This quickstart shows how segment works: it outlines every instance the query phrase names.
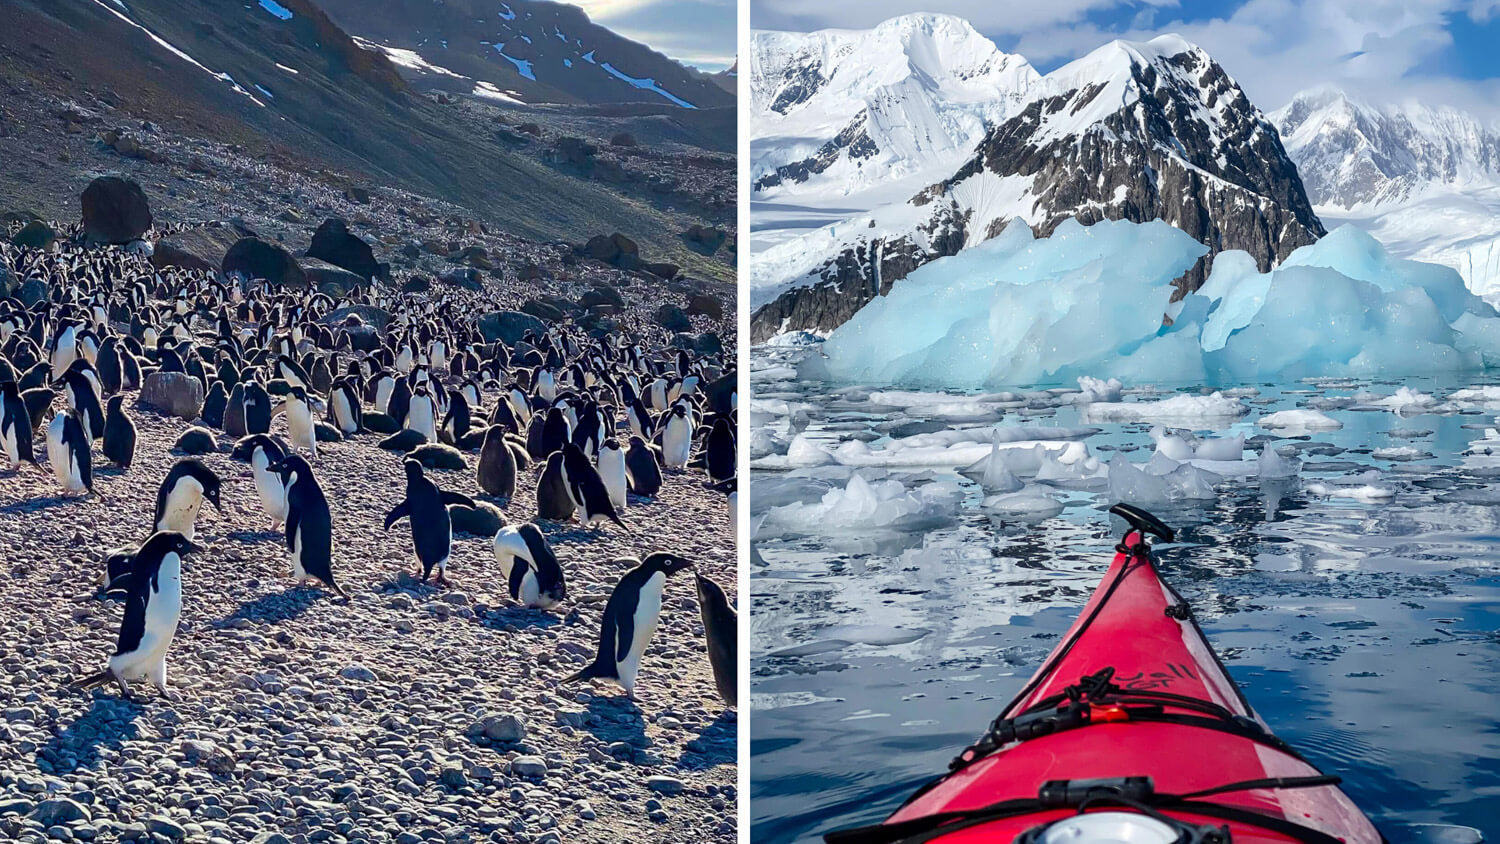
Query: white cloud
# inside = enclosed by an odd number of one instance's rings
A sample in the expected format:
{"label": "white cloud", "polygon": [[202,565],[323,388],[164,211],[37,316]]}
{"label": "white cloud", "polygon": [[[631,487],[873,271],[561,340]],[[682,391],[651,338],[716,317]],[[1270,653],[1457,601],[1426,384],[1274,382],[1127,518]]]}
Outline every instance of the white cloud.
{"label": "white cloud", "polygon": [[761,29],[869,28],[887,19],[918,11],[937,11],[966,18],[976,29],[989,34],[1017,34],[1055,25],[1080,21],[1091,11],[1123,5],[1175,7],[1178,0],[1144,0],[1140,3],[1121,0],[1015,0],[1011,2],[995,2],[991,0],[954,0],[924,5],[913,0],[867,0],[857,3],[835,2],[810,2],[806,0],[756,0],[752,7],[752,26]]}

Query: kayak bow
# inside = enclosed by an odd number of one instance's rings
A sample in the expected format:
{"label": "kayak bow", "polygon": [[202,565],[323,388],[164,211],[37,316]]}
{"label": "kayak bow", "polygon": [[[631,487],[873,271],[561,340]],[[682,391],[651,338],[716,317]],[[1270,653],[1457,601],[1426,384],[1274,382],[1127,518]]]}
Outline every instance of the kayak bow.
{"label": "kayak bow", "polygon": [[1321,772],[1261,722],[1206,640],[1186,602],[1158,574],[1147,542],[1148,533],[1172,542],[1173,532],[1150,514],[1125,504],[1110,508],[1130,525],[1107,573],[1074,624],[1033,677],[980,738],[950,763],[950,772],[923,787],[882,824],[826,834],[827,844],[915,844],[934,840],[947,844],[1270,844],[1382,844],[1384,838],[1338,786],[1339,779]]}

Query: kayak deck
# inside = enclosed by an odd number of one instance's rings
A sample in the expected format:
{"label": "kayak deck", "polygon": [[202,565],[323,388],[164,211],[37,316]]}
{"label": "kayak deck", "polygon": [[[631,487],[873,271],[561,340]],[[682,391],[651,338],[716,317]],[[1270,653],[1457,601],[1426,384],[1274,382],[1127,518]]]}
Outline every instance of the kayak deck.
{"label": "kayak deck", "polygon": [[[1073,625],[1028,684],[976,746],[966,750],[952,772],[919,792],[880,826],[891,833],[926,819],[930,828],[914,836],[885,837],[889,841],[1010,842],[1025,831],[1078,814],[1080,808],[1035,806],[1010,816],[993,816],[996,803],[1035,804],[1043,782],[1149,776],[1155,795],[1181,795],[1269,779],[1290,781],[1229,790],[1177,805],[1162,797],[1147,810],[1195,824],[1229,828],[1234,844],[1311,841],[1380,844],[1384,838],[1336,784],[1268,731],[1222,666],[1180,596],[1159,577],[1138,527],[1127,534],[1104,578]],[[1135,811],[1116,801],[1087,805],[1087,811]],[[936,826],[930,816],[955,812]],[[858,841],[862,838],[830,836],[830,840]]]}

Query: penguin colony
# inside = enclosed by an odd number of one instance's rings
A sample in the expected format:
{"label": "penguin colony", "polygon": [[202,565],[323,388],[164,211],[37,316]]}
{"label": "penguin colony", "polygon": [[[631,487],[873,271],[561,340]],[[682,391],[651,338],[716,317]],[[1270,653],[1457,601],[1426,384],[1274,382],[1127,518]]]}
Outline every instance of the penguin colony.
{"label": "penguin colony", "polygon": [[[631,510],[653,506],[667,476],[685,473],[732,504],[736,473],[735,375],[731,357],[673,349],[653,327],[590,333],[565,321],[505,343],[481,332],[475,304],[448,294],[410,296],[377,285],[334,296],[310,290],[271,290],[261,282],[177,268],[155,269],[133,250],[87,249],[64,242],[54,253],[0,246],[16,277],[43,279],[50,294],[28,307],[15,298],[0,299],[0,452],[10,473],[45,472],[53,478],[58,499],[48,506],[111,507],[98,485],[101,472],[156,489],[155,507],[134,545],[101,554],[98,577],[105,593],[125,602],[113,652],[97,666],[81,666],[74,689],[116,686],[123,695],[143,680],[174,701],[167,670],[184,601],[215,584],[194,580],[191,560],[207,518],[222,520],[213,533],[276,531],[280,548],[257,544],[297,586],[313,584],[341,599],[379,585],[353,583],[340,574],[333,536],[336,521],[360,517],[395,537],[409,533],[410,577],[424,588],[464,585],[505,594],[517,605],[536,612],[571,612],[566,546],[553,546],[548,535],[618,546],[619,579],[602,612],[596,652],[585,668],[558,682],[612,681],[634,698],[641,661],[662,614],[679,605],[664,600],[669,580],[695,563],[631,529]],[[349,441],[377,445],[402,467],[405,488],[389,492],[385,513],[355,514],[326,494],[319,461],[327,449]],[[167,394],[203,395],[201,408],[176,443],[177,460],[164,477],[142,477],[134,464],[140,414],[166,411],[139,401],[152,381]],[[720,586],[695,573],[702,624],[719,693],[735,705],[735,614]],[[455,543],[486,541],[496,564],[483,570],[453,570]],[[260,513],[227,510],[221,496],[232,484],[253,488]],[[478,497],[443,488],[459,470],[472,473]],[[518,513],[511,503],[523,487],[534,490],[535,512]],[[367,325],[361,314],[389,314],[386,326]]]}

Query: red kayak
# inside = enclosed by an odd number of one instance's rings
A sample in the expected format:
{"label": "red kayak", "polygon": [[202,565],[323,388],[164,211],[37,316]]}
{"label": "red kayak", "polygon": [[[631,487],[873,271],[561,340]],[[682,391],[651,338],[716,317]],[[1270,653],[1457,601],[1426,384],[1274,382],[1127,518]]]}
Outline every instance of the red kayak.
{"label": "red kayak", "polygon": [[1382,844],[1384,838],[1336,784],[1267,729],[1224,669],[1180,595],[1159,577],[1148,546],[1147,533],[1172,541],[1172,531],[1148,513],[1124,504],[1111,509],[1131,525],[1108,571],[1076,622],[1029,682],[980,739],[951,762],[949,773],[923,787],[882,824],[827,834],[828,844],[885,844],[939,841],[943,844],[1311,844]]}

